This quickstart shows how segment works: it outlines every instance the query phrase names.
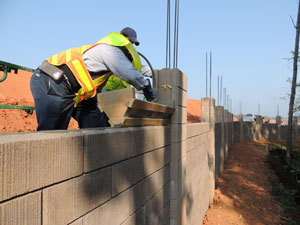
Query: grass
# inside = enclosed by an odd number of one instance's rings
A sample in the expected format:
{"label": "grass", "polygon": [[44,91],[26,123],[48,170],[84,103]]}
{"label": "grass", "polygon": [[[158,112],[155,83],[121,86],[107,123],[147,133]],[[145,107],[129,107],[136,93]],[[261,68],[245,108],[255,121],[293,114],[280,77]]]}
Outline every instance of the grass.
{"label": "grass", "polygon": [[283,183],[279,183],[277,178],[269,176],[269,180],[272,185],[272,194],[277,198],[279,202],[281,202],[284,213],[286,216],[288,225],[296,225],[298,224],[295,219],[294,216],[297,212],[297,204],[295,200],[297,190],[293,190],[287,189],[281,184]]}

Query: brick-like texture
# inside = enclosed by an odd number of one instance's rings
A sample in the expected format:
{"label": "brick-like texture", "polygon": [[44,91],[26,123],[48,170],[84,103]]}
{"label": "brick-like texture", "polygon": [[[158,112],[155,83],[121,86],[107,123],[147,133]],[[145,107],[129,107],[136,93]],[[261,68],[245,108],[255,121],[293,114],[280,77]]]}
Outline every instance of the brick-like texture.
{"label": "brick-like texture", "polygon": [[111,169],[112,168],[108,167],[103,169],[84,175],[50,187],[43,190],[43,225],[50,225],[54,224],[57,225],[70,223],[83,215],[93,209],[99,206],[106,201],[110,199],[111,195]]}
{"label": "brick-like texture", "polygon": [[179,161],[180,159],[185,157],[186,155],[187,145],[187,141],[185,140],[181,141],[183,142],[173,143],[172,144],[171,161]]}
{"label": "brick-like texture", "polygon": [[131,202],[130,213],[132,213],[142,206],[151,198],[162,189],[165,185],[169,183],[170,179],[170,166],[168,165],[166,166],[140,182],[135,185],[130,189],[131,193]]}
{"label": "brick-like texture", "polygon": [[41,225],[41,192],[39,191],[11,200],[4,203],[0,204],[0,224],[3,225]]}
{"label": "brick-like texture", "polygon": [[188,138],[199,135],[203,133],[206,133],[210,131],[210,127],[209,123],[203,122],[201,123],[188,123],[187,126],[187,138]]}
{"label": "brick-like texture", "polygon": [[208,207],[209,201],[210,179],[208,161],[207,148],[207,144],[204,144],[187,153],[186,182],[186,205],[187,211],[186,224],[201,224],[203,218]]}
{"label": "brick-like texture", "polygon": [[171,143],[178,142],[176,143],[183,141],[187,138],[187,124],[171,124]]}
{"label": "brick-like texture", "polygon": [[158,149],[136,157],[129,159],[117,164],[113,165],[112,170],[112,182],[113,187],[112,192],[113,196],[125,190],[134,184],[135,184],[143,179],[148,176],[162,168],[166,165],[170,163],[170,146],[166,146],[168,147]]}
{"label": "brick-like texture", "polygon": [[124,225],[145,225],[145,212],[144,207],[142,207],[139,209],[133,214],[123,223],[121,224]]}
{"label": "brick-like texture", "polygon": [[119,225],[125,221],[129,216],[130,202],[130,192],[131,191],[127,190],[94,210],[83,217],[83,225]]}
{"label": "brick-like texture", "polygon": [[34,134],[30,133],[26,134],[13,134],[0,136],[0,202],[7,199],[56,183],[82,174],[83,170],[83,139],[80,132],[39,132]]}
{"label": "brick-like texture", "polygon": [[166,146],[170,145],[171,126],[149,126],[147,127],[139,127],[129,128],[131,132],[131,156],[134,156]]}
{"label": "brick-like texture", "polygon": [[80,218],[79,219],[71,223],[70,225],[83,225],[83,220],[84,219]]}
{"label": "brick-like texture", "polygon": [[87,172],[104,167],[113,163],[119,161],[126,159],[130,157],[130,151],[131,143],[130,145],[131,137],[131,131],[127,128],[115,128],[111,129],[98,129],[87,130],[83,131],[84,139],[84,171]]}
{"label": "brick-like texture", "polygon": [[176,124],[180,124],[187,123],[187,108],[182,106],[175,106],[176,110],[175,111],[172,115],[171,119],[173,124],[175,123]]}
{"label": "brick-like texture", "polygon": [[167,207],[170,202],[170,186],[171,185],[167,184],[155,195],[146,203],[144,207],[145,209],[145,224],[164,224],[163,220],[167,219],[164,217],[164,213],[160,214],[160,213],[163,209],[167,210],[166,205]]}

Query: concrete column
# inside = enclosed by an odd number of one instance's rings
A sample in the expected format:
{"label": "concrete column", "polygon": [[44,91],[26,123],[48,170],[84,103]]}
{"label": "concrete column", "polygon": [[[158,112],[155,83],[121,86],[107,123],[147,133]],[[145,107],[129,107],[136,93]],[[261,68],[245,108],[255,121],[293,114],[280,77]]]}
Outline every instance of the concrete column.
{"label": "concrete column", "polygon": [[281,140],[281,117],[280,116],[276,116],[277,131],[277,140]]}
{"label": "concrete column", "polygon": [[228,158],[228,110],[225,110],[224,108],[224,157],[226,162],[227,156]]}
{"label": "concrete column", "polygon": [[263,140],[262,127],[262,117],[260,115],[256,115],[255,130],[255,140]]}
{"label": "concrete column", "polygon": [[186,187],[185,183],[186,165],[186,149],[187,127],[187,76],[177,69],[164,69],[159,71],[158,70],[156,81],[157,103],[168,105],[176,108],[176,110],[172,116],[171,121],[171,152],[170,175],[170,225],[184,225],[186,220]]}
{"label": "concrete column", "polygon": [[209,141],[208,154],[209,173],[210,181],[210,193],[209,191],[210,197],[210,202],[213,202],[214,193],[215,189],[215,116],[216,118],[215,109],[215,99],[211,98],[205,98],[201,99],[201,121],[210,123]]}
{"label": "concrete column", "polygon": [[244,139],[243,134],[244,134],[243,127],[243,114],[239,114],[238,116],[238,120],[240,123],[240,141],[241,143]]}
{"label": "concrete column", "polygon": [[[225,148],[224,131],[224,107],[222,106],[216,106],[215,109],[215,117],[216,123],[220,123],[221,127],[221,134],[220,141],[221,141],[220,145],[220,149],[215,149],[215,151],[219,151],[219,158],[217,163],[219,163],[219,165],[215,167],[218,168],[219,166],[219,170],[214,172],[217,174],[217,177],[222,173],[224,168],[225,154]],[[216,162],[216,159],[215,160]]]}

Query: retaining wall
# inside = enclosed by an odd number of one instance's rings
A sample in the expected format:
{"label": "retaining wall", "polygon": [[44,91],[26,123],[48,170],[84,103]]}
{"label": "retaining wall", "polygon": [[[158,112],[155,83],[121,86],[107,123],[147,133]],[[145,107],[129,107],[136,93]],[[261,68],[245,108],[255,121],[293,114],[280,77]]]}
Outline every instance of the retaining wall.
{"label": "retaining wall", "polygon": [[[178,69],[156,71],[156,76],[158,101],[176,108],[171,124],[167,126],[124,128],[86,129],[71,131],[60,131],[8,134],[0,134],[0,225],[66,225],[102,225],[154,225],[201,224],[209,204],[213,199],[216,179],[222,171],[232,143],[251,140],[271,140],[280,139],[286,133],[286,128],[279,125],[242,122],[232,122],[232,114],[220,106],[215,107],[215,100],[208,98],[202,99],[202,123],[187,124],[186,104],[187,100],[187,77]],[[300,133],[295,128],[295,137]]]}

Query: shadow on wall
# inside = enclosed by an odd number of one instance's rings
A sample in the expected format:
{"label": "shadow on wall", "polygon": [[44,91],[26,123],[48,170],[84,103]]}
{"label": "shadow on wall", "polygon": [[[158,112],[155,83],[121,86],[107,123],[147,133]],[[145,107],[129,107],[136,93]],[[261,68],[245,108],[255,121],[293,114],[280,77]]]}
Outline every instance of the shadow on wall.
{"label": "shadow on wall", "polygon": [[[105,170],[107,179],[95,179],[91,180],[87,179],[83,188],[85,194],[91,202],[99,198],[103,195],[104,199],[107,194],[103,187],[103,182],[109,182],[109,198],[98,206],[90,213],[83,217],[83,225],[90,225],[95,224],[100,225],[108,222],[105,218],[105,209],[110,210],[110,220],[109,224],[122,224],[126,225],[133,224],[169,224],[170,218],[170,157],[171,152],[170,143],[170,127],[153,127],[115,128],[103,130],[103,132],[95,131],[94,135],[85,137],[85,149],[90,149],[85,151],[84,170],[87,173]],[[94,219],[90,219],[92,213],[96,215]]]}

